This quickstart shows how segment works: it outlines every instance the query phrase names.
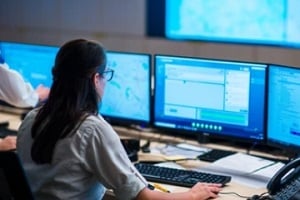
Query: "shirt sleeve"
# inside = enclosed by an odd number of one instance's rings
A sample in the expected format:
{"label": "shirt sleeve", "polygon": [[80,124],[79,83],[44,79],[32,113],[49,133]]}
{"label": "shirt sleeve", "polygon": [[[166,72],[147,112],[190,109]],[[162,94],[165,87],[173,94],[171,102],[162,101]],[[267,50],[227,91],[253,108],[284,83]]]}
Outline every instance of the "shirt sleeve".
{"label": "shirt sleeve", "polygon": [[88,135],[93,135],[87,140],[86,159],[86,167],[91,169],[90,170],[96,173],[97,179],[107,188],[113,190],[115,195],[117,199],[134,199],[141,190],[147,186],[147,182],[142,176],[136,169],[128,158],[127,154],[122,145],[119,137],[113,129],[104,119],[100,117],[95,124],[94,129],[95,133]]}
{"label": "shirt sleeve", "polygon": [[0,78],[1,82],[0,89],[0,99],[14,106],[19,107],[34,107],[38,102],[38,98],[39,98],[37,94],[33,88],[30,83],[26,82],[23,78],[17,71],[10,69],[6,63],[2,64],[0,64]]}

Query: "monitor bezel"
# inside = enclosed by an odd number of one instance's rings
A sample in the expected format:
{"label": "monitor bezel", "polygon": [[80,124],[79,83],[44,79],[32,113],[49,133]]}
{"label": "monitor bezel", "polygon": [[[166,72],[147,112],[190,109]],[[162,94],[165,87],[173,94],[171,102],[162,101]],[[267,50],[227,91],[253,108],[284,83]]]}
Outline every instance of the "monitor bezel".
{"label": "monitor bezel", "polygon": [[109,52],[110,53],[128,55],[147,56],[149,60],[148,78],[149,86],[148,88],[147,88],[149,96],[148,95],[149,107],[149,120],[142,120],[131,118],[120,117],[116,116],[112,116],[104,114],[103,115],[100,111],[102,105],[99,106],[99,114],[107,121],[111,124],[117,126],[131,127],[146,128],[150,127],[152,124],[153,115],[152,112],[153,105],[152,88],[152,54],[148,53],[140,52],[128,51],[108,50],[106,52],[107,56]]}
{"label": "monitor bezel", "polygon": [[267,107],[266,103],[267,99],[266,91],[267,93],[268,68],[268,64],[263,62],[255,62],[239,60],[235,60],[215,58],[209,58],[194,56],[188,56],[169,54],[153,54],[153,63],[154,63],[153,67],[154,79],[153,81],[155,86],[157,81],[156,77],[157,65],[157,61],[156,56],[162,56],[180,58],[195,59],[207,61],[227,62],[242,63],[260,65],[265,66],[265,84],[264,88],[265,94],[263,101],[264,107],[263,111],[264,116],[261,118],[263,119],[262,124],[263,128],[262,133],[262,139],[240,137],[232,135],[223,135],[216,132],[208,131],[201,131],[197,130],[197,131],[183,129],[160,126],[155,123],[156,120],[155,109],[157,105],[156,94],[156,87],[154,87],[153,96],[153,127],[157,130],[163,131],[162,133],[173,136],[178,136],[192,138],[199,140],[199,142],[206,142],[211,140],[220,141],[218,140],[229,142],[240,142],[245,144],[266,145],[266,117]]}

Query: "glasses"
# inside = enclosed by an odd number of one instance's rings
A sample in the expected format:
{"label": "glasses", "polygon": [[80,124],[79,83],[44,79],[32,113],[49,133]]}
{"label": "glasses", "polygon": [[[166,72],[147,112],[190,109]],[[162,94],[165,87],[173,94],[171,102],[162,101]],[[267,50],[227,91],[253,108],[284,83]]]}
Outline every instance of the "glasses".
{"label": "glasses", "polygon": [[99,74],[106,80],[107,81],[113,80],[112,79],[114,74],[114,70],[110,69],[108,69]]}

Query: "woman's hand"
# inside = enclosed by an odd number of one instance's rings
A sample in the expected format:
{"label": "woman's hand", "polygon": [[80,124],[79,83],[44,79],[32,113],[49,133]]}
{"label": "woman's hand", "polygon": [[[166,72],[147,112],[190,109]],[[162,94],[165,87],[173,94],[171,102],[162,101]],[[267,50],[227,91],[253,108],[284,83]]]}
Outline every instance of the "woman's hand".
{"label": "woman's hand", "polygon": [[189,191],[192,195],[192,200],[202,200],[210,198],[214,198],[218,197],[218,193],[220,192],[221,188],[221,184],[204,183],[200,183],[200,182],[198,183],[192,187],[190,191]]}

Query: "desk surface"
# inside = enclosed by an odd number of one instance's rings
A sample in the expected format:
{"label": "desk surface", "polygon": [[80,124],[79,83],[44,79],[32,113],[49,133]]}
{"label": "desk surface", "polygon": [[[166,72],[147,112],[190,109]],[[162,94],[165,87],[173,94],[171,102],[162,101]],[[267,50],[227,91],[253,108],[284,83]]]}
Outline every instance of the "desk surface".
{"label": "desk surface", "polygon": [[[147,140],[156,141],[155,145],[160,144],[168,142],[177,143],[185,142],[191,144],[196,145],[200,145],[195,141],[185,140],[179,137],[173,137],[165,135],[162,135],[158,133],[150,133],[152,132],[147,133],[136,130],[129,129],[121,127],[115,127],[115,129],[121,137],[130,137],[139,138],[143,141]],[[224,187],[221,191],[228,194],[220,194],[218,199],[228,200],[232,200],[245,199],[232,193],[237,193],[243,196],[251,196],[255,194],[260,194],[266,191],[266,188],[249,187],[249,186],[237,183],[237,182],[232,181]],[[0,121],[9,121],[9,128],[12,129],[17,130],[21,122],[21,118],[19,115],[4,113],[0,113]],[[210,164],[209,163],[197,160],[188,160],[179,163],[186,168],[198,168],[202,166],[206,166]],[[159,160],[163,158],[151,154],[139,153],[139,160],[145,160],[154,159]],[[164,184],[165,187],[174,192],[179,192],[188,190],[189,188],[175,186],[169,185]],[[215,144],[208,144],[207,147],[212,148],[218,148],[233,149],[233,147],[227,146],[219,146]],[[113,195],[109,191],[104,199],[114,199]],[[241,149],[235,149],[233,150],[244,151]]]}
{"label": "desk surface", "polygon": [[13,130],[17,130],[21,123],[21,117],[20,115],[5,113],[1,113],[0,111],[0,122],[8,121],[9,123],[9,128]]}
{"label": "desk surface", "polygon": [[[218,199],[231,200],[245,199],[245,197],[249,197],[255,194],[260,194],[267,191],[266,190],[263,186],[259,188],[255,186],[251,187],[248,187],[249,183],[248,183],[244,185],[236,182],[232,180],[230,183],[228,183],[224,188],[223,186],[222,192],[227,193],[225,194],[219,194],[219,195]],[[176,163],[187,169],[194,169],[196,168],[201,170],[201,168],[210,165],[210,163],[198,160],[184,160]],[[145,153],[140,153],[139,156],[139,161],[165,161],[162,156],[158,154],[154,155]],[[163,186],[172,192],[179,192],[188,190],[189,188],[175,186],[173,185],[162,184]],[[163,144],[159,144],[154,142],[154,143],[150,145],[165,145]],[[242,198],[233,193],[236,193],[244,197]]]}

